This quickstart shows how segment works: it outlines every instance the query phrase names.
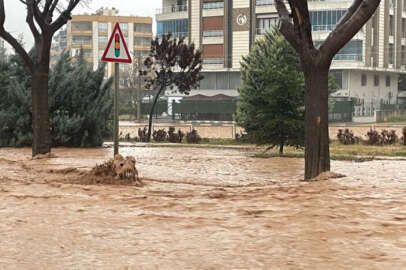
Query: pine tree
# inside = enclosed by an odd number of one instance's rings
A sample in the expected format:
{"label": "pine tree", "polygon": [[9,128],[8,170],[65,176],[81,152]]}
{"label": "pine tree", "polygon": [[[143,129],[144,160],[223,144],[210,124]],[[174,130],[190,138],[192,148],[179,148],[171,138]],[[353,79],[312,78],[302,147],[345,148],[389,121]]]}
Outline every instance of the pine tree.
{"label": "pine tree", "polygon": [[[49,110],[51,127],[52,146],[92,147],[99,146],[103,143],[103,138],[109,135],[108,121],[112,108],[111,88],[112,80],[104,81],[104,64],[94,72],[84,58],[82,53],[74,62],[67,53],[62,55],[51,72],[49,82]],[[21,70],[25,68],[19,56],[11,57],[11,61],[8,67],[0,66],[0,94],[7,98],[0,99],[0,146],[28,146],[32,144],[32,107],[30,86],[32,80],[30,74]]]}
{"label": "pine tree", "polygon": [[236,119],[238,124],[242,126],[253,140],[259,144],[270,144],[270,147],[278,146],[280,154],[282,154],[284,145],[298,146],[302,146],[304,142],[304,79],[297,54],[280,33],[273,28],[269,33],[266,33],[264,39],[259,41],[252,49],[248,56],[244,57],[241,66],[242,86],[238,89],[241,97],[238,103]]}

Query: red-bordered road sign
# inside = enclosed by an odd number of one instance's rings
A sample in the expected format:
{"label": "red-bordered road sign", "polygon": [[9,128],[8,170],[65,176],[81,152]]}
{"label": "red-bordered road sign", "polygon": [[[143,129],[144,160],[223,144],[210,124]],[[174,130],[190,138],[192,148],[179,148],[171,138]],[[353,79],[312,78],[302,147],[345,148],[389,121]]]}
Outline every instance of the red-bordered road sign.
{"label": "red-bordered road sign", "polygon": [[106,62],[127,63],[131,63],[132,61],[126,43],[119,25],[119,23],[116,23],[113,31],[106,48],[105,49],[102,57],[101,60]]}

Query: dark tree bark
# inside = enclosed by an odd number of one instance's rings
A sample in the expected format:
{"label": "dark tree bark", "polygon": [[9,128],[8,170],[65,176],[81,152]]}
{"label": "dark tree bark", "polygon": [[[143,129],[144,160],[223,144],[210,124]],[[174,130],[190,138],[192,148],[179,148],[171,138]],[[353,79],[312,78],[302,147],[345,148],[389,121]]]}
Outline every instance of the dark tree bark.
{"label": "dark tree bark", "polygon": [[282,142],[279,147],[279,155],[282,156],[283,155],[284,143]]}
{"label": "dark tree bark", "polygon": [[[4,0],[0,0],[0,36],[9,43],[22,58],[30,71],[32,76],[32,83],[31,87],[32,99],[32,125],[33,131],[32,156],[49,153],[51,150],[51,138],[48,105],[48,84],[50,57],[50,52],[53,34],[58,30],[71,18],[71,13],[81,0],[66,0],[66,7],[61,6],[60,0],[47,0],[43,1],[29,0],[20,0],[27,8],[26,21],[34,37],[35,43],[35,52],[36,60],[32,59],[18,41],[4,28],[5,18],[5,11]],[[54,21],[52,20],[55,10],[59,10],[60,14]]]}
{"label": "dark tree bark", "polygon": [[280,21],[279,27],[281,32],[298,53],[300,57],[306,83],[305,106],[305,179],[307,180],[315,177],[321,173],[330,170],[329,138],[328,123],[328,74],[332,60],[336,53],[355,35],[374,13],[381,0],[355,0],[346,13],[338,23],[335,29],[329,35],[319,48],[315,48],[312,39],[311,26],[307,1],[303,0],[288,0],[290,11],[286,7],[283,0],[275,0],[277,10],[279,15]]}
{"label": "dark tree bark", "polygon": [[147,137],[147,141],[150,142],[151,139],[152,127],[153,113],[159,97],[164,88],[160,88],[156,95],[155,96],[151,108],[149,116],[149,124]]}

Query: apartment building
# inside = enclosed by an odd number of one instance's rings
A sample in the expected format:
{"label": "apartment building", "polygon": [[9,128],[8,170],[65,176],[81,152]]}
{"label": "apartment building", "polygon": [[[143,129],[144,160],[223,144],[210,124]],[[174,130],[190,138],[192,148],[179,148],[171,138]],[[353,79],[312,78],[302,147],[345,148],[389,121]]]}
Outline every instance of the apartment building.
{"label": "apartment building", "polygon": [[[203,52],[204,73],[205,78],[201,83],[199,91],[207,94],[220,92],[232,96],[238,95],[236,90],[240,84],[240,62],[243,56],[248,54],[251,46],[255,44],[256,40],[263,37],[265,32],[278,24],[278,16],[273,0],[162,0],[162,9],[158,10],[156,17],[158,35],[170,32],[177,36],[186,36],[189,42],[194,42]],[[331,68],[341,89],[333,95],[338,98],[352,98],[356,99],[355,115],[370,115],[383,104],[393,104],[397,102],[398,92],[398,75],[406,72],[406,0],[382,0],[375,14],[363,28],[356,35],[334,58]],[[312,26],[314,43],[317,47],[334,28],[353,1],[349,0],[308,0]]]}
{"label": "apartment building", "polygon": [[[101,62],[101,58],[115,24],[119,23],[129,50],[130,55],[135,56],[139,55],[148,56],[152,37],[152,17],[120,16],[117,9],[100,8],[95,14],[73,15],[71,20],[67,22],[66,30],[62,30],[57,36],[57,41],[61,50],[64,47],[69,50],[72,56],[77,56],[82,48],[85,57],[89,63],[92,63],[94,69],[97,69]],[[124,84],[124,77],[130,66],[129,64],[120,64],[120,70],[122,79],[120,83]],[[114,73],[114,63],[108,63],[106,67],[106,77],[111,77]]]}

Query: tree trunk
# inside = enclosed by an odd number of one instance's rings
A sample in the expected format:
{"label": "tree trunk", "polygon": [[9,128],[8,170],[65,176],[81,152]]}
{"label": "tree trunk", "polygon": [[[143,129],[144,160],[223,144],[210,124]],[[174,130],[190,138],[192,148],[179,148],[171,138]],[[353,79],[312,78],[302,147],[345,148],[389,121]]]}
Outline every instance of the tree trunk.
{"label": "tree trunk", "polygon": [[329,68],[322,68],[316,65],[312,65],[305,70],[305,81],[306,85],[305,102],[305,168],[305,180],[308,180],[317,176],[321,173],[330,170],[329,138],[328,123],[328,74]]}
{"label": "tree trunk", "polygon": [[152,106],[150,111],[149,118],[149,125],[147,137],[147,141],[150,142],[151,138],[151,134],[152,124],[153,114],[156,104],[161,93],[163,89],[164,88],[160,88],[155,97],[154,98]]}
{"label": "tree trunk", "polygon": [[283,154],[284,143],[282,143],[284,142],[280,143],[279,150],[279,155],[282,156]]}
{"label": "tree trunk", "polygon": [[51,144],[50,123],[49,119],[48,98],[48,84],[49,66],[42,63],[39,63],[37,68],[32,75],[32,87],[31,91],[32,95],[32,123],[33,133],[32,152],[32,156],[49,153],[51,150]]}

